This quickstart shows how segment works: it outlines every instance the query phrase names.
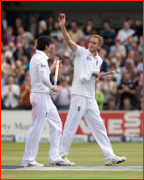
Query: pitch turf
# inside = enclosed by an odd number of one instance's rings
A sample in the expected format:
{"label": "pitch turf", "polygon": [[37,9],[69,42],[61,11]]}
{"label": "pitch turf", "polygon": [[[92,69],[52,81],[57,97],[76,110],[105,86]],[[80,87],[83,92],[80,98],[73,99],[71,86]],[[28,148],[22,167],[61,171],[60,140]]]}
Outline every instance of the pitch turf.
{"label": "pitch turf", "polygon": [[[143,179],[143,172],[139,171],[125,171],[121,172],[115,171],[88,171],[55,171],[57,172],[51,171],[11,171],[5,170],[7,171],[1,171],[1,178],[4,179],[8,178],[11,179],[52,179],[56,178],[57,179],[94,179]],[[74,161],[77,166],[91,165],[96,166],[104,166],[104,158],[102,152],[97,143],[73,143],[70,149],[70,152],[68,158],[72,161]],[[127,156],[127,161],[117,166],[143,166],[143,143],[112,143],[113,149],[116,155],[121,156]],[[25,143],[1,143],[1,165],[20,165],[24,151]],[[49,143],[40,143],[38,155],[36,160],[40,163],[47,165],[48,159],[48,151],[50,146]]]}

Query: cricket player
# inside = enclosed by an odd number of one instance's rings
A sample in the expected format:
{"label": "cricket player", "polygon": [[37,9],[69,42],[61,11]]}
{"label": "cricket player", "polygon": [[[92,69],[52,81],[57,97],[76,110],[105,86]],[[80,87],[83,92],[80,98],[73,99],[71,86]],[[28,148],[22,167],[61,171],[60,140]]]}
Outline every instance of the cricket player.
{"label": "cricket player", "polygon": [[101,117],[100,116],[100,112],[97,103],[95,99],[95,81],[99,79],[99,74],[101,65],[103,61],[99,55],[97,51],[100,47],[101,43],[101,37],[98,35],[92,35],[89,42],[87,49],[78,45],[73,42],[70,36],[67,32],[65,26],[65,16],[62,18],[60,14],[59,20],[59,24],[65,40],[74,53],[75,54],[74,65],[74,77],[72,85],[71,96],[71,103],[64,129],[60,146],[60,156],[64,159],[68,159],[67,157],[72,141],[77,129],[82,116],[84,116],[85,120],[95,139],[99,145],[103,152],[106,165],[111,165],[121,163],[127,159],[124,157],[119,157],[115,155],[112,148],[104,125]]}
{"label": "cricket player", "polygon": [[50,74],[54,69],[56,65],[56,59],[55,59],[53,64],[52,64],[49,69],[48,62],[49,57],[46,55],[51,52],[50,51],[51,43],[53,42],[49,36],[43,35],[38,37],[37,44],[36,54],[33,56],[30,62],[30,73],[32,88],[30,96],[30,101],[32,105],[32,116],[31,125],[27,135],[25,148],[25,152],[22,161],[21,166],[28,167],[34,166],[38,166],[41,167],[45,165],[41,164],[40,164],[35,161],[38,151],[39,142],[44,129],[44,128],[46,121],[49,125],[50,133],[50,147],[48,164],[65,165],[71,165],[71,164],[68,160],[64,160],[60,157],[59,152],[59,147],[62,129],[62,124],[56,108],[52,101],[50,96],[49,93],[52,88],[53,92],[57,92],[58,91],[58,87],[51,84],[49,77]]}

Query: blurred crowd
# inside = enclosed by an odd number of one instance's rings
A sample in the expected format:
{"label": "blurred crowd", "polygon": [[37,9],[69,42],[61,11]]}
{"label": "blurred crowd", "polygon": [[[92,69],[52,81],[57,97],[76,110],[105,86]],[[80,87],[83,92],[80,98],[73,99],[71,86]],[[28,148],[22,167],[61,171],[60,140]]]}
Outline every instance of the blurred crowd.
{"label": "blurred crowd", "polygon": [[[8,24],[6,12],[2,10],[1,15],[2,20],[1,23],[1,109],[31,109],[31,106],[29,96],[31,92],[31,82],[29,70],[29,65],[31,57],[35,54],[36,44],[38,36],[45,34],[50,36],[54,41],[51,47],[51,52],[49,56],[48,64],[51,65],[55,57],[59,57],[63,61],[59,69],[58,84],[59,91],[55,96],[51,91],[51,96],[58,110],[69,110],[71,96],[70,96],[73,77],[74,54],[65,42],[56,17],[50,15],[47,19],[38,21],[35,15],[31,15],[28,28],[24,26],[23,19],[17,17],[13,27]],[[97,29],[92,19],[88,19],[85,24],[78,22],[66,17],[65,27],[75,43],[88,49],[88,44],[90,36],[94,34],[98,34],[102,36],[102,43],[98,53],[103,60],[101,68],[101,72],[116,71],[116,74],[100,77],[95,86],[95,96],[100,110],[143,110],[143,26],[142,21],[138,19],[134,22],[131,18],[124,19],[123,26],[119,29],[112,28],[109,20],[102,21],[101,29]],[[54,80],[54,72],[49,76],[53,85]]]}

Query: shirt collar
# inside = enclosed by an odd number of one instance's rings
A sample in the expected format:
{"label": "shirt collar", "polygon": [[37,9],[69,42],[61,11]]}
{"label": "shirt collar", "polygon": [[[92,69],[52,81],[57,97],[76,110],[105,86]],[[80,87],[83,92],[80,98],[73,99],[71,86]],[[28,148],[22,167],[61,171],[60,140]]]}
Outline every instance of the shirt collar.
{"label": "shirt collar", "polygon": [[[89,50],[88,48],[87,50],[89,55],[92,56],[93,56],[93,55]],[[93,58],[98,58],[99,54],[98,55],[98,51],[96,51],[96,56]]]}
{"label": "shirt collar", "polygon": [[36,49],[36,53],[39,54],[41,54],[45,59],[46,60],[48,61],[49,58],[43,51],[39,50]]}

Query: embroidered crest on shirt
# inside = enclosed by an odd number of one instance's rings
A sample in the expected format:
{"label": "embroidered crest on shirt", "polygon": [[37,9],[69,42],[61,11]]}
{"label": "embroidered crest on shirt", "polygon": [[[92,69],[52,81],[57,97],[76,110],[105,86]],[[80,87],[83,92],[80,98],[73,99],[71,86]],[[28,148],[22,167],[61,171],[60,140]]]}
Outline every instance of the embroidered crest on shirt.
{"label": "embroidered crest on shirt", "polygon": [[91,59],[88,55],[86,59],[87,61],[91,61]]}
{"label": "embroidered crest on shirt", "polygon": [[46,66],[47,65],[41,64],[41,68],[45,68]]}

